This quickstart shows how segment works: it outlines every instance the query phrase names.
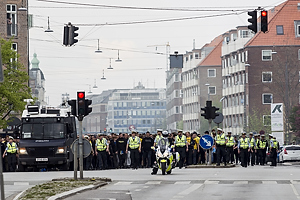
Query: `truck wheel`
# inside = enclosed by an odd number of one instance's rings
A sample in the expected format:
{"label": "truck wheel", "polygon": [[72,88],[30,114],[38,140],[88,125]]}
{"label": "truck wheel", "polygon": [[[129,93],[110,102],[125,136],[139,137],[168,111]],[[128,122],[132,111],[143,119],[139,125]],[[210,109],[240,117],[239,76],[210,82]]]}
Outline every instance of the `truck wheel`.
{"label": "truck wheel", "polygon": [[166,171],[166,163],[165,162],[161,163],[162,176],[163,175],[165,175]]}

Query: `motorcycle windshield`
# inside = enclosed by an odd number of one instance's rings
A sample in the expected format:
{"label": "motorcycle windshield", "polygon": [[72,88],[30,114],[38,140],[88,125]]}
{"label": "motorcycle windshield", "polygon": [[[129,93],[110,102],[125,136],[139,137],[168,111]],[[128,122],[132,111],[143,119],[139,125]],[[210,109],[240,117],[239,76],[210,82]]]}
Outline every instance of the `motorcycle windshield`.
{"label": "motorcycle windshield", "polygon": [[160,149],[160,150],[162,153],[168,149],[169,143],[168,139],[167,138],[163,138],[159,140],[158,144],[157,144]]}

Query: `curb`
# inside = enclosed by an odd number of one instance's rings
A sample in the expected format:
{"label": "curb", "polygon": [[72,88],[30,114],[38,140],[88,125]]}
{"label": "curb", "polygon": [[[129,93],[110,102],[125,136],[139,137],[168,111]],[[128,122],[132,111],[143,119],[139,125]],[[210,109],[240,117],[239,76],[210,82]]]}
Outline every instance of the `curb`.
{"label": "curb", "polygon": [[237,166],[234,164],[229,164],[231,165],[223,166],[225,165],[220,166],[212,165],[194,165],[186,166],[186,168],[232,168]]}
{"label": "curb", "polygon": [[95,185],[90,185],[78,188],[68,191],[58,194],[48,198],[48,200],[58,200],[75,195],[77,193],[82,192],[93,189],[96,189],[103,186],[109,184],[106,182],[103,182],[99,183]]}

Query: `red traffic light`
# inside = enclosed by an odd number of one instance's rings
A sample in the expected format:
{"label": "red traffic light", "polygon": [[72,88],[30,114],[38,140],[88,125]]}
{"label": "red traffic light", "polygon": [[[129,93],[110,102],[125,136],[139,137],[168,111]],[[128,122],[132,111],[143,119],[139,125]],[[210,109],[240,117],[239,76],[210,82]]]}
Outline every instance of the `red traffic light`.
{"label": "red traffic light", "polygon": [[81,98],[79,99],[84,98],[85,94],[82,92],[80,92],[76,95],[78,95],[78,98]]}
{"label": "red traffic light", "polygon": [[260,13],[262,14],[260,15],[264,17],[267,16],[267,11],[263,11]]}

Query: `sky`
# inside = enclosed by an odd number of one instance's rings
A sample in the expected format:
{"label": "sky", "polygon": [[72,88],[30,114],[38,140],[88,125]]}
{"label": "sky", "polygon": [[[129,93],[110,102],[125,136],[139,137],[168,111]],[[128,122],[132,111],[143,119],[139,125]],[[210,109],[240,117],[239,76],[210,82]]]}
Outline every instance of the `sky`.
{"label": "sky", "polygon": [[[140,82],[147,88],[165,88],[167,67],[166,44],[170,45],[171,54],[177,51],[181,54],[192,50],[195,40],[195,47],[199,49],[204,45],[225,32],[240,26],[247,26],[249,17],[246,13],[259,7],[270,9],[284,1],[268,0],[263,1],[255,0],[250,1],[232,0],[222,1],[218,0],[202,1],[191,0],[187,1],[171,0],[153,0],[149,1],[139,0],[111,0],[107,1],[101,0],[29,0],[29,14],[33,14],[33,26],[29,31],[30,62],[35,52],[40,62],[40,68],[45,76],[46,100],[50,106],[58,106],[62,100],[62,94],[68,93],[71,99],[76,99],[76,91],[84,91],[99,95],[103,90],[114,89],[131,89]],[[78,27],[78,43],[71,47],[62,46],[63,26],[69,22]],[[50,20],[50,27],[54,32],[46,34],[48,16]],[[102,53],[94,53],[98,48],[98,41]],[[114,62],[118,57],[118,50],[121,62]],[[106,80],[102,80],[103,72]],[[111,63],[112,69],[107,69]],[[149,21],[160,21],[150,23]]]}

